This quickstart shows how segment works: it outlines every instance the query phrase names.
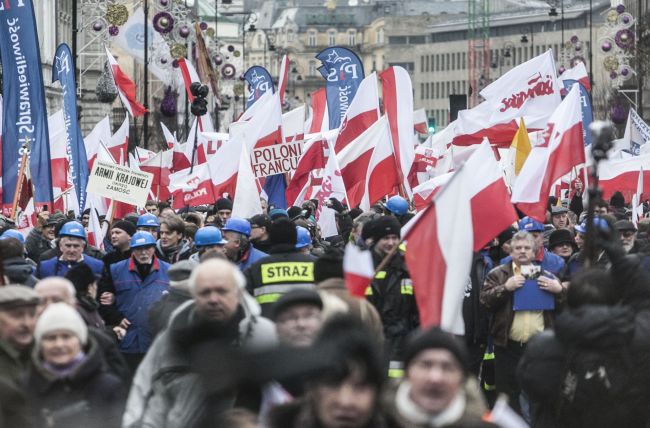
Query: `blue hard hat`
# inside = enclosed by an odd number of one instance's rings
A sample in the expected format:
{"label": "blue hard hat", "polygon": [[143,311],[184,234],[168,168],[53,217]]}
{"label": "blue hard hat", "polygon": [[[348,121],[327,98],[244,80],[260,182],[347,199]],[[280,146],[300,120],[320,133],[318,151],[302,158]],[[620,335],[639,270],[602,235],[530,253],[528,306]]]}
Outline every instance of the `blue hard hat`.
{"label": "blue hard hat", "polygon": [[251,232],[251,228],[250,223],[245,219],[232,217],[227,220],[225,225],[222,229],[222,231],[230,231],[237,232],[250,237]]}
{"label": "blue hard hat", "polygon": [[287,210],[279,208],[274,208],[276,209],[272,209],[269,213],[269,217],[273,220],[277,219],[282,217],[289,218],[289,216]]}
{"label": "blue hard hat", "polygon": [[300,249],[308,246],[312,244],[312,241],[311,236],[309,232],[306,228],[300,226],[296,226],[297,234],[297,242],[295,246],[296,249]]}
{"label": "blue hard hat", "polygon": [[518,225],[520,231],[535,232],[544,232],[545,228],[543,224],[530,217],[526,216],[519,221]]}
{"label": "blue hard hat", "polygon": [[408,201],[399,195],[395,195],[388,199],[385,205],[386,209],[395,215],[402,215],[407,214],[409,209],[409,205]]}
{"label": "blue hard hat", "polygon": [[[600,229],[607,230],[609,229],[609,226],[607,222],[603,218],[595,217],[593,219],[593,223],[596,227]],[[584,220],[580,225],[576,225],[574,228],[577,232],[582,233],[586,233],[587,225],[587,220]]]}
{"label": "blue hard hat", "polygon": [[71,221],[64,224],[61,228],[58,236],[61,237],[67,236],[81,239],[86,240],[86,233],[84,228],[82,224],[75,221]]}
{"label": "blue hard hat", "polygon": [[23,234],[18,231],[14,229],[7,229],[0,237],[0,239],[13,238],[14,238],[18,240],[22,243],[24,244],[25,240]]}
{"label": "blue hard hat", "polygon": [[207,226],[199,229],[196,233],[194,238],[194,242],[196,247],[200,247],[216,245],[222,245],[227,243],[228,241],[224,240],[222,236],[221,232],[217,227],[213,226]]}
{"label": "blue hard hat", "polygon": [[130,244],[131,248],[135,248],[147,246],[156,246],[156,241],[152,234],[148,232],[144,231],[139,231],[134,234],[131,239]]}
{"label": "blue hard hat", "polygon": [[139,227],[149,227],[156,228],[160,227],[160,221],[159,223],[158,217],[150,213],[146,213],[139,216],[136,226]]}

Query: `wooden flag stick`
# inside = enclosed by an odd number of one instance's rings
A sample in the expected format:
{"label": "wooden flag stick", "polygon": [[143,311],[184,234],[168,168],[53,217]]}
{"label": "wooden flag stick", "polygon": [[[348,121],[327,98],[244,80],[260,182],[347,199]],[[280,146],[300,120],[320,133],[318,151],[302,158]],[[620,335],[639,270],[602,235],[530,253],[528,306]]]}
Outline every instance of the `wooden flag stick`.
{"label": "wooden flag stick", "polygon": [[22,146],[23,152],[21,160],[21,165],[18,173],[14,196],[12,206],[12,214],[11,214],[15,221],[17,218],[17,209],[24,180],[24,176],[28,159],[29,138],[25,136],[25,141]]}

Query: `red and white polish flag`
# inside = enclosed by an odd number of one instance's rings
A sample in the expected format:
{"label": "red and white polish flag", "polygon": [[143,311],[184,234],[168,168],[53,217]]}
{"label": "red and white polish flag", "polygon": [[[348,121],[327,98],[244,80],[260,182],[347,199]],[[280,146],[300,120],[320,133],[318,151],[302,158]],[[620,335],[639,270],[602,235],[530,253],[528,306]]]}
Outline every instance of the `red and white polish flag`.
{"label": "red and white polish flag", "polygon": [[109,151],[114,159],[118,161],[120,165],[124,165],[126,161],[126,156],[121,155],[128,152],[129,126],[129,118],[127,114],[122,124],[118,130],[112,136],[106,147]]}
{"label": "red and white polish flag", "polygon": [[402,66],[391,66],[379,74],[382,84],[382,89],[384,109],[389,124],[394,156],[396,160],[399,183],[404,185],[408,192],[411,188],[406,180],[408,176],[415,157],[414,136],[413,126],[414,122],[413,103],[413,93],[411,80],[409,74]]}
{"label": "red and white polish flag", "polygon": [[334,148],[337,155],[350,144],[379,119],[379,107],[378,96],[377,75],[373,72],[362,81],[341,123],[340,130]]}
{"label": "red and white polish flag", "polygon": [[430,203],[435,196],[450,179],[454,172],[450,172],[435,177],[413,188],[413,198],[416,209],[418,212],[424,210]]}
{"label": "red and white polish flag", "polygon": [[138,117],[144,115],[148,110],[136,100],[136,88],[135,84],[121,69],[119,65],[107,47],[105,48],[113,78],[117,87],[120,98],[127,111],[134,117]]}
{"label": "red and white polish flag", "polygon": [[305,199],[304,196],[310,184],[310,180],[312,172],[325,167],[325,162],[324,149],[327,143],[320,135],[307,141],[303,148],[303,152],[298,162],[297,166],[285,191],[285,196],[289,206],[301,206]]}
{"label": "red and white polish flag", "polygon": [[374,141],[375,145],[368,167],[365,184],[365,190],[360,204],[360,208],[365,211],[369,211],[371,206],[385,196],[389,194],[401,184],[401,180],[394,151],[395,147],[391,143],[391,131],[389,128],[389,120],[384,114],[374,126],[383,128],[383,131],[378,130],[377,137]]}
{"label": "red and white polish flag", "polygon": [[370,251],[361,249],[349,242],[346,247],[343,262],[344,278],[346,286],[351,295],[361,298],[365,298],[365,291],[370,284],[374,276],[374,270],[372,256]]}
{"label": "red and white polish flag", "polygon": [[575,66],[565,71],[560,77],[561,81],[569,80],[573,80],[579,82],[588,92],[591,89],[589,76],[586,69],[585,64],[581,62],[577,62]]}
{"label": "red and white polish flag", "polygon": [[321,133],[329,130],[328,109],[326,99],[326,92],[325,87],[311,93],[311,120],[307,129],[307,133],[310,134]]}
{"label": "red and white polish flag", "polygon": [[286,113],[282,114],[282,133],[286,142],[304,140],[305,107],[304,104]]}
{"label": "red and white polish flag", "polygon": [[280,69],[278,77],[278,92],[281,105],[284,100],[285,93],[288,80],[289,64],[289,59],[287,55],[284,55],[280,64]]}
{"label": "red and white polish flag", "polygon": [[423,327],[435,325],[455,334],[464,334],[462,303],[471,267],[473,252],[480,250],[492,239],[518,219],[510,200],[510,196],[497,161],[488,142],[484,142],[438,193],[429,206],[406,225],[402,232],[407,248],[405,255],[407,265],[414,284],[414,291]]}
{"label": "red and white polish flag", "polygon": [[413,112],[413,117],[414,127],[415,131],[419,133],[419,134],[428,135],[429,131],[428,130],[428,119],[426,115],[425,109],[418,109]]}
{"label": "red and white polish flag", "polygon": [[582,134],[583,128],[580,91],[578,86],[574,85],[566,97],[550,117],[545,133],[543,144],[533,147],[513,187],[512,201],[525,214],[539,221],[545,221],[548,198],[553,184],[565,175],[571,173],[573,168],[585,163],[585,153]]}
{"label": "red and white polish flag", "polygon": [[605,160],[600,163],[598,168],[599,178],[599,186],[603,191],[602,197],[607,201],[617,190],[622,193],[626,201],[630,201],[633,195],[638,189],[640,171],[642,171],[642,189],[650,189],[650,158],[650,154],[643,154],[639,156],[635,156],[620,160]]}

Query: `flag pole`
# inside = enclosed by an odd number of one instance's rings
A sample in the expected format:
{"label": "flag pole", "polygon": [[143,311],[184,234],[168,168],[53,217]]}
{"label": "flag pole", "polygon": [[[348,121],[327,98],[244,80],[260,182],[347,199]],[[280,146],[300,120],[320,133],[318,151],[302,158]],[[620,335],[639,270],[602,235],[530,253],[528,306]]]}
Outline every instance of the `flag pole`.
{"label": "flag pole", "polygon": [[15,221],[17,218],[17,209],[20,199],[20,195],[24,181],[24,176],[28,159],[29,137],[25,137],[24,142],[22,146],[23,152],[21,159],[21,164],[20,168],[18,172],[17,180],[12,205],[12,214],[11,214]]}

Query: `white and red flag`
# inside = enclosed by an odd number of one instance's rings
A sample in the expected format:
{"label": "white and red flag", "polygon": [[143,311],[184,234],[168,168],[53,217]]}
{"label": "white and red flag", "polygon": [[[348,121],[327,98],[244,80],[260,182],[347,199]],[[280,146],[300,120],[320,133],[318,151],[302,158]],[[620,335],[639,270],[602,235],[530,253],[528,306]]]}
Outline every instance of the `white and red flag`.
{"label": "white and red flag", "polygon": [[650,155],[649,153],[617,160],[608,159],[601,162],[598,169],[599,179],[599,186],[602,190],[602,196],[605,200],[609,200],[615,191],[620,191],[623,195],[626,201],[630,201],[633,194],[638,190],[638,185],[639,171],[643,171],[643,178],[642,189],[650,189]]}
{"label": "white and red flag", "polygon": [[350,144],[379,119],[379,109],[378,96],[377,75],[373,72],[362,81],[341,122],[340,130],[334,148],[337,155]]}
{"label": "white and red flag", "polygon": [[213,185],[210,174],[209,164],[205,163],[200,165],[196,165],[192,168],[187,168],[178,172],[174,173],[169,176],[169,191],[173,196],[173,208],[178,209],[188,205],[193,206],[212,203],[217,199],[214,194],[213,189]]}
{"label": "white and red flag", "polygon": [[430,203],[437,193],[450,179],[453,176],[454,172],[449,172],[435,177],[413,188],[413,200],[417,211],[419,212],[425,209]]}
{"label": "white and red flag", "polygon": [[545,133],[543,143],[532,148],[518,176],[513,188],[512,200],[523,213],[539,221],[545,221],[547,206],[547,201],[553,184],[565,175],[571,173],[572,169],[585,162],[585,152],[584,148],[580,90],[578,85],[574,85],[566,97],[550,117]]}
{"label": "white and red flag", "polygon": [[575,66],[567,70],[560,76],[560,80],[564,81],[567,80],[571,80],[579,82],[588,92],[591,89],[589,76],[586,69],[584,62],[577,62]]}
{"label": "white and red flag", "polygon": [[87,232],[88,244],[103,251],[104,249],[104,243],[105,233],[99,220],[97,211],[92,204],[92,199],[88,207],[90,209],[89,216],[90,216],[89,221]]}
{"label": "white and red flag", "polygon": [[378,130],[377,137],[374,141],[375,146],[372,152],[366,175],[365,186],[365,190],[360,204],[360,208],[365,211],[369,211],[372,205],[397,188],[402,182],[396,157],[394,151],[395,147],[391,143],[391,131],[389,128],[389,120],[386,115],[383,115],[374,126],[383,128],[383,131]]}
{"label": "white and red flag", "polygon": [[151,191],[156,200],[167,200],[171,195],[169,192],[168,187],[170,183],[170,177],[173,158],[173,150],[164,150],[166,151],[159,152],[153,157],[141,163],[139,168],[143,171],[148,172],[153,174],[153,178],[152,182]]}
{"label": "white and red flag", "polygon": [[298,162],[297,166],[285,191],[286,202],[290,206],[300,206],[305,199],[304,195],[310,185],[311,177],[313,171],[324,168],[326,160],[324,155],[324,151],[327,143],[320,135],[307,141],[303,148],[303,152]]}
{"label": "white and red flag", "polygon": [[106,147],[114,159],[118,161],[120,165],[124,165],[127,160],[127,156],[122,154],[128,153],[129,129],[129,118],[127,114],[122,124],[115,133],[111,137]]}
{"label": "white and red flag", "polygon": [[304,104],[286,113],[282,114],[282,133],[286,142],[303,140],[305,135],[304,127],[305,123],[305,106]]}
{"label": "white and red flag", "polygon": [[637,184],[637,189],[635,193],[632,198],[632,221],[636,227],[638,223],[643,216],[643,200],[642,198],[644,186],[643,167],[640,168]]}
{"label": "white and red flag", "polygon": [[342,178],[347,192],[349,207],[355,207],[361,203],[365,190],[368,168],[370,164],[370,160],[376,143],[379,139],[384,138],[387,131],[385,122],[380,121],[376,121],[370,127],[363,132],[354,140],[335,154],[342,174]]}
{"label": "white and red flag", "polygon": [[346,244],[343,262],[344,278],[346,287],[351,295],[361,298],[365,298],[365,291],[370,284],[374,276],[374,267],[371,253],[367,250],[363,250],[351,243]]}
{"label": "white and red flag", "polygon": [[460,168],[434,198],[429,206],[404,227],[402,232],[407,248],[405,257],[413,284],[422,326],[438,325],[442,328],[455,334],[464,334],[462,303],[471,268],[473,253],[480,250],[492,239],[518,219],[511,201],[497,161],[488,142],[484,142],[472,155],[464,166]]}
{"label": "white and red flag", "polygon": [[[485,101],[470,109],[458,111],[457,120],[453,122],[453,134],[452,143],[457,146],[467,146],[481,143],[484,138],[488,138],[490,142],[498,147],[505,148],[509,147],[518,129],[518,125],[516,120],[510,120],[503,123],[493,124],[489,121],[495,108],[491,103]],[[450,123],[446,129],[452,126]]]}
{"label": "white and red flag", "polygon": [[278,77],[278,92],[281,104],[283,103],[287,84],[288,80],[289,64],[289,58],[285,53],[280,64],[280,69]]}
{"label": "white and red flag", "polygon": [[537,129],[540,123],[545,123],[549,116],[561,102],[560,85],[556,76],[555,63],[553,56],[553,51],[549,49],[548,51],[517,66],[483,89],[480,94],[491,107],[490,125],[503,124],[523,117],[529,129]]}
{"label": "white and red flag", "polygon": [[174,145],[179,143],[178,142],[174,133],[173,135],[170,130],[167,128],[163,122],[160,122],[161,127],[163,131],[163,135],[165,139],[168,149],[173,149]]}
{"label": "white and red flag", "polygon": [[425,135],[428,135],[429,131],[428,130],[428,119],[426,115],[425,109],[418,109],[413,112],[413,116],[414,128],[417,133]]}
{"label": "white and red flag", "polygon": [[110,120],[108,115],[96,124],[92,131],[84,138],[84,145],[86,149],[87,160],[88,160],[89,171],[92,171],[93,164],[98,155],[101,145],[106,145],[110,143],[111,137],[111,131]]}
{"label": "white and red flag", "polygon": [[382,84],[382,88],[384,111],[388,119],[394,155],[398,169],[399,184],[403,184],[409,193],[410,187],[406,180],[408,176],[415,157],[414,138],[414,132],[413,93],[411,80],[409,74],[402,66],[391,66],[379,74]]}
{"label": "white and red flag", "polygon": [[335,215],[335,210],[327,206],[328,199],[334,198],[343,203],[347,199],[346,194],[346,189],[342,179],[341,174],[336,155],[335,157],[330,143],[329,154],[327,161],[320,190],[316,196],[319,202],[315,217],[321,229],[321,235],[325,238],[338,234]]}
{"label": "white and red flag", "polygon": [[107,47],[105,48],[113,78],[115,82],[121,101],[129,113],[134,117],[138,117],[144,115],[148,110],[136,100],[136,88],[135,84],[121,69],[119,65]]}
{"label": "white and red flag", "polygon": [[328,110],[327,106],[326,93],[325,87],[311,93],[311,120],[307,129],[307,133],[310,134],[320,133],[329,130]]}

